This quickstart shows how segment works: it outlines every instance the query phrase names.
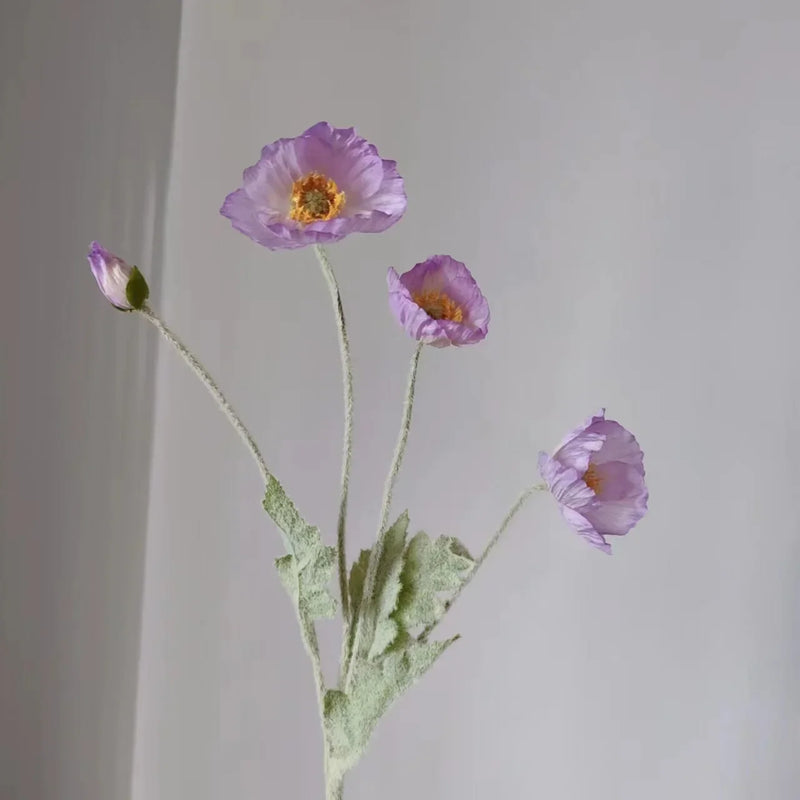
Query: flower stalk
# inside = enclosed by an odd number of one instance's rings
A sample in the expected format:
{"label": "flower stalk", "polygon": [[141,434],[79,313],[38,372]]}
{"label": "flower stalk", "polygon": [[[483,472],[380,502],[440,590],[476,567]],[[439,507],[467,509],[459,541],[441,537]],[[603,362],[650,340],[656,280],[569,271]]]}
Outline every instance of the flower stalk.
{"label": "flower stalk", "polygon": [[[145,303],[138,311],[148,320],[175,349],[213,397],[217,405],[227,418],[250,452],[257,465],[265,486],[270,482],[271,474],[252,435],[213,378],[201,362],[154,311]],[[302,640],[312,664],[314,680],[321,722],[323,721],[325,684],[316,629],[313,621],[307,618],[298,607],[297,614]],[[328,795],[332,797],[341,798],[341,781],[338,795]]]}
{"label": "flower stalk", "polygon": [[256,463],[264,484],[268,483],[271,474],[253,437],[204,365],[199,360],[153,310],[146,302],[138,312],[149,321],[174,348],[204,385],[248,449]]}
{"label": "flower stalk", "polygon": [[326,251],[321,245],[315,245],[314,249],[330,293],[336,319],[340,353],[343,384],[344,406],[344,428],[341,473],[341,485],[337,529],[338,568],[341,606],[344,623],[344,633],[343,642],[347,641],[350,622],[349,599],[347,576],[346,537],[346,521],[353,442],[353,376],[349,342],[341,295],[334,272]]}
{"label": "flower stalk", "polygon": [[326,800],[342,800],[344,787],[344,776],[338,773],[333,773],[329,772],[327,762],[326,763]]}
{"label": "flower stalk", "polygon": [[533,494],[546,489],[545,485],[537,484],[523,491],[507,513],[497,530],[488,542],[481,555],[476,561],[473,569],[468,576],[451,597],[445,602],[444,611],[440,619],[426,627],[420,635],[419,640],[425,641],[441,619],[452,607],[464,590],[474,578],[479,569],[494,549],[516,516]]}
{"label": "flower stalk", "polygon": [[[364,597],[370,598],[374,595],[378,568],[382,556],[381,547],[381,535],[386,528],[390,514],[394,488],[403,460],[411,425],[417,376],[420,357],[424,344],[419,342],[412,357],[402,414],[400,429],[389,472],[385,484],[376,541],[371,552],[364,584]],[[346,651],[343,664],[344,686],[346,692],[352,677],[352,670],[363,632],[363,623],[361,618],[353,621],[351,641]]]}
{"label": "flower stalk", "polygon": [[383,532],[387,525],[391,508],[394,488],[403,460],[411,425],[419,361],[422,352],[423,344],[419,342],[412,357],[403,409],[400,429],[389,473],[385,483],[379,526],[379,533]]}

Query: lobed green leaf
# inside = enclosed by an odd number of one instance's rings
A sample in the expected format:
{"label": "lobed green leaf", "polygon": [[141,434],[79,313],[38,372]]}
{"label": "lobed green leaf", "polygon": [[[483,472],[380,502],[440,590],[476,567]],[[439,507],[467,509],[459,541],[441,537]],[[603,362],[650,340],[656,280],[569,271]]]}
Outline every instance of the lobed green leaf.
{"label": "lobed green leaf", "polygon": [[474,561],[462,543],[456,538],[443,536],[433,540],[424,532],[420,532],[409,542],[404,557],[404,565],[400,580],[402,588],[393,617],[402,627],[408,630],[437,623],[446,609],[446,598],[460,588],[475,566]]}
{"label": "lobed green leaf", "polygon": [[289,553],[276,561],[276,567],[284,587],[301,614],[310,620],[333,617],[336,612],[336,602],[329,589],[336,562],[336,548],[324,545],[318,529],[305,522],[277,480],[270,476],[265,495],[264,507],[281,531]]}
{"label": "lobed green leaf", "polygon": [[[363,550],[351,569],[349,583],[351,610],[361,629],[346,691],[329,690],[324,697],[324,718],[329,764],[342,775],[355,764],[364,752],[377,722],[402,693],[421,677],[456,638],[439,642],[421,641],[410,631],[438,620],[445,611],[447,596],[459,589],[476,564],[464,546],[454,537],[441,537],[433,541],[423,532],[407,541],[409,517],[405,511],[391,527],[383,531],[374,550]],[[370,568],[375,570],[374,587],[367,597],[366,584]],[[380,554],[377,565],[371,564],[376,552]]]}
{"label": "lobed green leaf", "polygon": [[415,640],[402,649],[390,652],[377,662],[365,659],[358,659],[348,693],[333,689],[326,692],[324,704],[324,721],[329,758],[333,766],[342,774],[354,766],[363,754],[377,723],[395,701],[432,666],[435,661],[458,637],[446,641],[420,643]]}

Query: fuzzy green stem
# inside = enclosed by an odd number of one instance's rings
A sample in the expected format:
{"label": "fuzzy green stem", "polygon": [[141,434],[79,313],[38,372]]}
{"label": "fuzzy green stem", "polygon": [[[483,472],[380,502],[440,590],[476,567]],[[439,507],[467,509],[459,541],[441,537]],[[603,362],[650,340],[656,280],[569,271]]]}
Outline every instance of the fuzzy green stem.
{"label": "fuzzy green stem", "polygon": [[203,364],[199,360],[167,326],[163,321],[146,303],[139,311],[161,334],[177,351],[189,367],[201,381],[214,399],[219,408],[223,412],[254,458],[265,485],[269,482],[270,472],[253,437]]}
{"label": "fuzzy green stem", "polygon": [[[363,598],[372,598],[375,592],[378,567],[382,556],[381,537],[386,528],[391,509],[394,487],[402,464],[411,425],[418,367],[423,345],[419,342],[412,357],[398,438],[389,472],[385,484],[377,537],[376,542],[371,551],[364,583]],[[346,690],[352,676],[352,670],[364,631],[365,622],[362,614],[354,623],[354,634],[346,656],[346,664],[344,685]],[[369,608],[372,603],[364,601],[361,608]]]}
{"label": "fuzzy green stem", "polygon": [[[249,450],[257,464],[265,485],[269,483],[271,474],[253,437],[208,371],[199,360],[146,303],[139,311],[177,351],[189,367],[205,386]],[[324,682],[315,627],[312,622],[304,618],[298,613],[301,634],[304,644],[312,663],[315,683],[321,715],[324,696]]]}
{"label": "fuzzy green stem", "polygon": [[312,664],[313,671],[321,723],[324,731],[324,705],[325,685],[315,625],[312,621],[304,617],[302,612],[298,611],[298,620],[304,645]]}
{"label": "fuzzy green stem", "polygon": [[327,771],[327,765],[326,767],[326,800],[342,800],[343,796],[344,782],[344,777],[337,773],[332,774]]}
{"label": "fuzzy green stem", "polygon": [[378,534],[383,532],[386,528],[390,514],[394,488],[402,463],[410,430],[412,418],[417,372],[423,344],[419,343],[416,348],[412,358],[403,410],[400,430],[394,453],[391,467],[385,483]]}
{"label": "fuzzy green stem", "polygon": [[327,252],[321,245],[315,245],[314,249],[330,292],[337,324],[343,383],[344,407],[344,429],[341,474],[341,486],[337,530],[337,543],[339,582],[342,612],[344,620],[344,642],[348,641],[350,621],[346,549],[346,521],[352,453],[353,425],[353,375],[349,344],[341,295]]}
{"label": "fuzzy green stem", "polygon": [[514,518],[533,494],[548,487],[537,484],[523,491],[507,513],[498,529],[489,541],[480,557],[476,561],[473,570],[450,599],[446,601],[444,611],[437,622],[428,625],[419,636],[420,641],[425,641],[439,622],[455,603],[464,590],[474,578],[480,568],[494,549]]}

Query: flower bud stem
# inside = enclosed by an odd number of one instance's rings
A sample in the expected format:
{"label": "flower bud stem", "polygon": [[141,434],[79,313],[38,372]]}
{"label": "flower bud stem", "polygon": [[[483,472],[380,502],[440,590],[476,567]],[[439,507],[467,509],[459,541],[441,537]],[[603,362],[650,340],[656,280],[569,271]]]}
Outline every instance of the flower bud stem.
{"label": "flower bud stem", "polygon": [[205,386],[240,437],[255,460],[265,485],[269,482],[270,472],[253,437],[205,367],[197,358],[167,326],[159,316],[145,303],[139,311],[179,353],[189,367]]}
{"label": "flower bud stem", "polygon": [[501,524],[486,546],[483,552],[476,562],[473,569],[451,598],[446,602],[444,612],[437,622],[428,625],[418,637],[420,641],[425,641],[438,623],[454,604],[463,591],[467,587],[489,555],[496,546],[514,518],[528,500],[535,492],[545,490],[547,486],[538,484],[528,488],[521,493],[504,518]]}
{"label": "flower bud stem", "polygon": [[[271,474],[252,435],[242,421],[208,371],[199,360],[167,326],[159,316],[145,303],[138,311],[146,318],[177,351],[189,367],[205,386],[253,456],[265,485],[269,483]],[[325,685],[316,631],[313,621],[301,614],[298,608],[298,617],[302,639],[312,664],[320,717],[324,733],[324,705]],[[342,783],[339,779],[329,785],[327,795],[334,800],[342,800]]]}

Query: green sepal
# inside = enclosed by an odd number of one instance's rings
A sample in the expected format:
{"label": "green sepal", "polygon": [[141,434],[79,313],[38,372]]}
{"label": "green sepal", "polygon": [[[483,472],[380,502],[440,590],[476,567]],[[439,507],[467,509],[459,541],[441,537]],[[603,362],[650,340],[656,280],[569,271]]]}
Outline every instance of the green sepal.
{"label": "green sepal", "polygon": [[132,309],[139,310],[143,307],[149,296],[149,287],[145,278],[136,266],[132,266],[132,270],[125,289],[126,298]]}

